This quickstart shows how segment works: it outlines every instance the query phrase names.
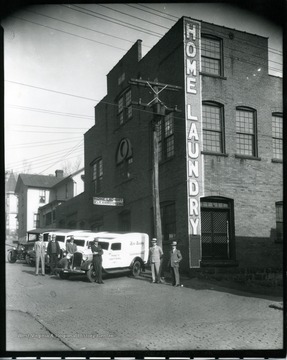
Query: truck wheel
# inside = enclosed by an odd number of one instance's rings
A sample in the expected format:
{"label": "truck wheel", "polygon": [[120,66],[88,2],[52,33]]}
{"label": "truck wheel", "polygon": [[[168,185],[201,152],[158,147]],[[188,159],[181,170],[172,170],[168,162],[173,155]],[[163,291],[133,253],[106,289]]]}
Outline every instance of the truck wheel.
{"label": "truck wheel", "polygon": [[16,261],[16,257],[13,257],[12,254],[11,250],[8,254],[8,262],[11,263],[15,263]]}
{"label": "truck wheel", "polygon": [[63,279],[68,279],[70,275],[71,274],[63,273],[61,270],[59,273],[60,278]]}
{"label": "truck wheel", "polygon": [[93,266],[91,266],[89,270],[87,272],[87,274],[86,272],[88,278],[90,282],[95,282],[96,280],[96,274]]}
{"label": "truck wheel", "polygon": [[133,263],[132,270],[132,275],[135,277],[140,275],[141,271],[141,264],[139,260],[137,260]]}

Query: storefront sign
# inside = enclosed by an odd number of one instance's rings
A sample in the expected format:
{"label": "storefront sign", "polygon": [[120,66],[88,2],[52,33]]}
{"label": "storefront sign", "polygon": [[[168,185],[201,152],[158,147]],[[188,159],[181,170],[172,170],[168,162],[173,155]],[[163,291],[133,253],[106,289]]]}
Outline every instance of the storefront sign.
{"label": "storefront sign", "polygon": [[94,197],[93,200],[93,204],[96,205],[113,206],[123,206],[124,204],[124,199],[120,198],[112,198],[98,197]]}
{"label": "storefront sign", "polygon": [[191,268],[200,266],[201,252],[201,244],[200,199],[203,193],[203,161],[201,153],[202,145],[202,126],[201,119],[202,105],[201,94],[200,63],[201,59],[200,54],[200,45],[201,23],[189,19],[184,19],[184,50],[185,72],[185,101],[186,107],[185,111],[186,131],[187,173],[188,217],[188,226],[190,253],[189,263]]}

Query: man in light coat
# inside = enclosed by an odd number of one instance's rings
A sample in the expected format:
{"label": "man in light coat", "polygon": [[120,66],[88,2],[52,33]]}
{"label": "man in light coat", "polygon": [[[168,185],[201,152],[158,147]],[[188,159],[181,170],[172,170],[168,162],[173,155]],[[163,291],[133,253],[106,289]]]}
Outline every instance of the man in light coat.
{"label": "man in light coat", "polygon": [[36,241],[34,246],[36,257],[36,264],[35,275],[38,276],[39,272],[39,263],[41,260],[41,270],[42,276],[45,276],[45,244],[43,240],[43,235],[41,234],[40,233],[38,241]]}
{"label": "man in light coat", "polygon": [[180,285],[179,267],[179,263],[182,259],[182,256],[180,250],[177,249],[177,242],[175,241],[173,241],[171,245],[172,246],[172,250],[170,252],[170,257],[168,265],[169,265],[172,279],[172,285],[175,286],[179,287]]}
{"label": "man in light coat", "polygon": [[160,246],[157,245],[157,239],[153,237],[152,242],[152,247],[150,247],[149,252],[149,257],[148,261],[151,266],[152,276],[152,283],[160,283],[160,269],[161,261],[163,257],[163,252]]}

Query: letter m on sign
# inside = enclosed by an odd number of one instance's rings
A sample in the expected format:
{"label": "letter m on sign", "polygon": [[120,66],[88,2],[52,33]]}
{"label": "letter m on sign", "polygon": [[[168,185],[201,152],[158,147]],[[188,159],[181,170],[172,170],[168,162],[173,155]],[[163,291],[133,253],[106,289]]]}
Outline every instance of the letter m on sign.
{"label": "letter m on sign", "polygon": [[201,239],[200,235],[194,235],[190,234],[189,237],[189,254],[190,268],[198,268],[200,267],[201,253]]}

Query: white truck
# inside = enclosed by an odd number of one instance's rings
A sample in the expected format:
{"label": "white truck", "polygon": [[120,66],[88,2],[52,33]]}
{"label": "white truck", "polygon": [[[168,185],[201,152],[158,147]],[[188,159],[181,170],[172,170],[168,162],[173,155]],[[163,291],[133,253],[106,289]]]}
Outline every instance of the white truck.
{"label": "white truck", "polygon": [[149,236],[144,233],[138,233],[134,232],[130,233],[120,233],[100,232],[102,233],[84,234],[75,234],[75,238],[74,242],[78,248],[72,259],[69,269],[57,268],[57,271],[62,279],[67,279],[70,275],[81,274],[85,274],[91,282],[95,282],[95,272],[93,266],[93,255],[91,249],[91,245],[95,237],[98,237],[99,245],[103,248],[102,263],[103,272],[110,274],[129,271],[131,272],[133,276],[138,276],[143,271],[148,260],[149,246]]}

